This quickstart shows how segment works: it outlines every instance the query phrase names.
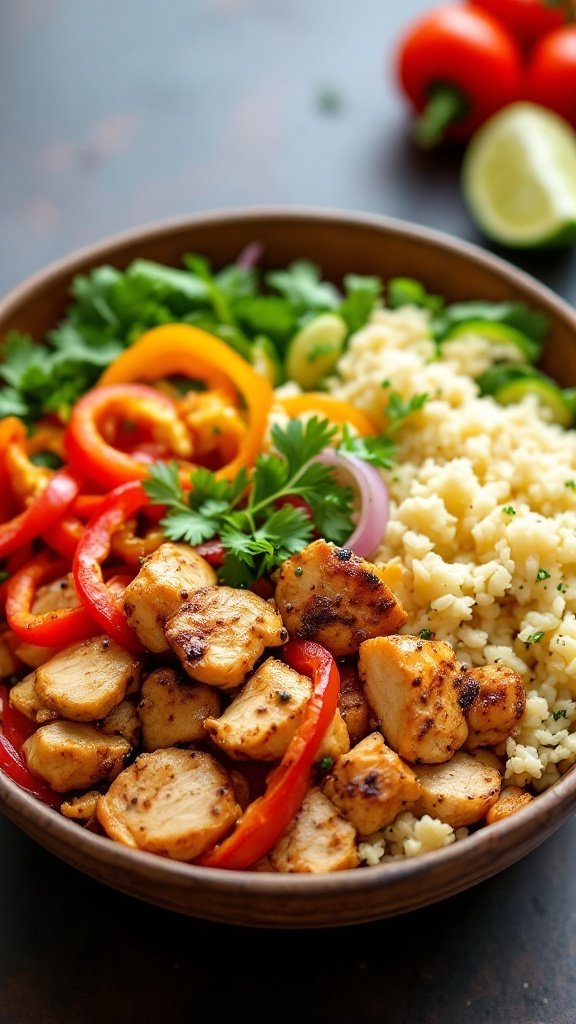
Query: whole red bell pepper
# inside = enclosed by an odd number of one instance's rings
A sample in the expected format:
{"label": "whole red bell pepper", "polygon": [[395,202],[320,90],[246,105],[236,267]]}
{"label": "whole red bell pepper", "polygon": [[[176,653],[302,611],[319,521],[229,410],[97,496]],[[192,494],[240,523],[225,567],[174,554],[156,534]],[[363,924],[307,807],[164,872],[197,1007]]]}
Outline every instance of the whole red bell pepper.
{"label": "whole red bell pepper", "polygon": [[56,472],[44,489],[23,512],[0,526],[0,558],[4,558],[30,541],[42,535],[45,530],[60,520],[80,490],[81,481],[78,475],[65,468]]}
{"label": "whole red bell pepper", "polygon": [[112,533],[120,526],[149,503],[149,499],[139,481],[132,481],[114,489],[104,498],[101,510],[88,523],[76,550],[73,565],[73,572],[76,589],[83,604],[89,614],[107,634],[127,650],[133,653],[141,653],[144,649],[127,620],[118,596],[110,591],[105,583],[101,566],[110,554]]}
{"label": "whole red bell pepper", "polygon": [[40,614],[34,614],[31,610],[38,587],[63,575],[68,571],[68,563],[57,559],[45,552],[34,558],[12,575],[9,581],[6,602],[6,617],[11,630],[24,642],[40,646],[60,648],[95,635],[99,632],[99,627],[82,605],[72,608],[58,609]]}
{"label": "whole red bell pepper", "polygon": [[543,37],[534,48],[526,70],[526,91],[528,99],[554,111],[576,128],[576,25],[559,28]]}
{"label": "whole red bell pepper", "polygon": [[414,23],[401,41],[397,63],[397,75],[404,92],[419,115],[414,127],[415,140],[426,149],[438,144],[444,137],[465,140],[490,116],[502,107],[520,98],[522,89],[522,66],[519,46],[504,26],[484,10],[460,5],[449,5],[433,10]]}
{"label": "whole red bell pepper", "polygon": [[203,866],[240,870],[249,868],[268,853],[282,834],[301,805],[309,787],[311,770],[323,738],[336,712],[339,692],[339,672],[332,656],[322,645],[307,641],[289,641],[284,648],[284,659],[296,671],[312,676],[312,693],[307,705],[303,721],[288,746],[282,760],[269,776],[265,792],[248,806],[234,832],[219,845],[199,858],[197,862]]}

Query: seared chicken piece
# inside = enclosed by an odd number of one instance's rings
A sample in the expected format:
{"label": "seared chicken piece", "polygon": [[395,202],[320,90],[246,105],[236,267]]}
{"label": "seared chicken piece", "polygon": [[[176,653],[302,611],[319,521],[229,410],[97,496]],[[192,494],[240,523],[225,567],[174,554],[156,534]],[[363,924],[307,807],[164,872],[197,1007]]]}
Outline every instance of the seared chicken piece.
{"label": "seared chicken piece", "polygon": [[72,721],[87,722],[105,718],[111,710],[123,700],[130,684],[139,673],[140,667],[139,659],[127,652],[107,636],[97,636],[67,647],[60,651],[36,671],[36,690],[41,702],[61,716]]}
{"label": "seared chicken piece", "polygon": [[32,672],[9,690],[9,702],[11,706],[33,722],[42,723],[56,719],[58,716],[56,712],[45,706],[38,696],[35,685],[36,673]]}
{"label": "seared chicken piece", "polygon": [[7,679],[19,672],[21,665],[21,661],[16,657],[15,648],[17,647],[16,638],[10,631],[5,631],[0,636],[0,680]]}
{"label": "seared chicken piece", "polygon": [[275,871],[295,873],[323,873],[357,867],[359,860],[356,844],[356,834],[353,826],[342,817],[332,803],[317,789],[311,789],[305,797],[301,807],[286,830],[269,855],[270,864]]}
{"label": "seared chicken piece", "polygon": [[66,792],[71,790],[87,788],[102,780],[115,778],[122,769],[125,758],[130,751],[130,744],[120,736],[105,736],[92,725],[58,721],[42,726],[25,741],[22,747],[29,770],[44,780],[57,792]]}
{"label": "seared chicken piece", "polygon": [[496,803],[491,807],[486,816],[486,822],[490,824],[503,819],[509,816],[528,804],[533,801],[533,796],[527,792],[513,785],[503,788]]}
{"label": "seared chicken piece", "polygon": [[[236,759],[249,758],[262,761],[280,760],[303,718],[306,706],[311,694],[311,680],[271,656],[255,672],[219,718],[209,717],[204,724],[206,731],[217,745],[230,757]],[[335,756],[349,749],[349,738],[341,714],[337,711],[322,743],[318,756]]]}
{"label": "seared chicken piece", "polygon": [[220,710],[220,697],[216,690],[201,683],[194,683],[171,668],[159,668],[151,673],[143,683],[138,712],[142,726],[143,748],[147,751],[200,741],[205,738],[204,720],[211,716],[218,715]]}
{"label": "seared chicken piece", "polygon": [[134,763],[124,770],[98,802],[97,817],[109,836],[127,846],[144,850],[182,861],[192,860],[223,838],[236,822],[241,812],[236,800],[230,775],[210,754],[200,751],[168,748],[139,756]]}
{"label": "seared chicken piece", "polygon": [[275,605],[249,591],[222,586],[197,591],[178,613],[169,620],[166,627],[166,639],[188,675],[197,680],[224,690],[232,689],[241,684],[267,646],[279,646],[289,638]]}
{"label": "seared chicken piece", "polygon": [[325,781],[323,791],[341,812],[350,820],[360,836],[368,836],[389,824],[403,811],[412,807],[419,796],[420,786],[412,769],[392,750],[386,746],[381,733],[373,732],[337,760],[332,772]]}
{"label": "seared chicken piece", "polygon": [[23,641],[14,646],[14,653],[19,660],[29,668],[36,669],[45,663],[56,653],[56,649],[51,647],[44,647],[27,643]]}
{"label": "seared chicken piece", "polygon": [[33,614],[40,615],[56,610],[71,608],[79,606],[80,602],[74,586],[72,574],[70,573],[38,588],[31,610]]}
{"label": "seared chicken piece", "polygon": [[217,577],[211,566],[188,545],[166,542],[145,560],[135,579],[129,584],[124,593],[124,607],[128,621],[134,629],[143,645],[149,650],[156,653],[167,651],[168,647],[164,633],[165,624],[197,590],[216,585]]}
{"label": "seared chicken piece", "polygon": [[92,790],[66,801],[63,801],[60,807],[61,814],[70,819],[78,821],[82,823],[87,823],[95,820],[97,801],[101,795],[100,791]]}
{"label": "seared chicken piece", "polygon": [[462,671],[450,646],[441,641],[431,641],[408,635],[375,638],[364,642],[360,650],[359,673],[365,684],[366,697],[379,722],[386,741],[401,757],[412,763],[436,764],[446,761],[464,744],[468,733],[468,727],[459,700],[462,689]]}
{"label": "seared chicken piece", "polygon": [[[80,602],[74,587],[72,575],[69,574],[41,587],[37,591],[31,610],[33,614],[39,615],[48,613],[52,611],[77,607]],[[14,649],[19,659],[30,668],[36,668],[45,663],[57,652],[54,648],[40,646],[21,641]]]}
{"label": "seared chicken piece", "polygon": [[129,742],[133,748],[139,743],[141,729],[140,722],[136,708],[133,702],[129,700],[124,700],[112,709],[101,724],[102,731],[107,735],[120,735]]}
{"label": "seared chicken piece", "polygon": [[322,539],[316,541],[284,562],[277,573],[275,597],[285,625],[292,637],[316,641],[323,645],[335,656],[351,655],[357,652],[362,642],[368,638],[396,632],[406,622],[407,616],[400,604],[383,581],[381,569],[348,551]]}
{"label": "seared chicken piece", "polygon": [[472,685],[476,690],[476,695],[470,705],[465,709],[469,730],[466,747],[471,750],[481,747],[495,746],[507,739],[523,715],[526,704],[526,695],[521,678],[516,672],[501,663],[479,667],[468,668],[464,670],[464,686]]}
{"label": "seared chicken piece", "polygon": [[449,762],[439,765],[422,765],[415,768],[415,772],[421,787],[420,795],[415,814],[428,814],[456,828],[469,825],[482,819],[498,799],[501,786],[501,778],[498,771],[482,763],[471,755],[463,752],[457,752]]}
{"label": "seared chicken piece", "polygon": [[339,709],[346,726],[350,739],[350,744],[353,746],[370,733],[370,709],[364,693],[363,687],[358,675],[357,667],[348,661],[338,665],[340,680]]}

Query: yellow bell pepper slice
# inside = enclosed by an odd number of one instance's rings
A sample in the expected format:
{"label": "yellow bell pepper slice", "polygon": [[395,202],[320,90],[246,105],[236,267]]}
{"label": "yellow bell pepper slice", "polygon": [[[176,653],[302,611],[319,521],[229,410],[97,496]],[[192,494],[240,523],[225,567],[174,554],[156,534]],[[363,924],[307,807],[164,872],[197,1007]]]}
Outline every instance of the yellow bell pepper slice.
{"label": "yellow bell pepper slice", "polygon": [[147,332],[113,362],[100,379],[99,384],[103,385],[138,380],[152,381],[178,374],[204,382],[210,389],[219,389],[235,398],[239,394],[246,411],[247,431],[241,439],[236,457],[216,472],[218,478],[233,479],[242,466],[251,466],[260,450],[266,427],[273,396],[271,384],[240,356],[220,339],[200,328],[190,325],[174,323],[159,326]]}
{"label": "yellow bell pepper slice", "polygon": [[362,436],[375,436],[379,431],[372,421],[366,414],[350,403],[336,398],[323,392],[307,392],[299,395],[276,397],[275,401],[291,419],[303,415],[310,415],[319,414],[334,424],[349,424]]}

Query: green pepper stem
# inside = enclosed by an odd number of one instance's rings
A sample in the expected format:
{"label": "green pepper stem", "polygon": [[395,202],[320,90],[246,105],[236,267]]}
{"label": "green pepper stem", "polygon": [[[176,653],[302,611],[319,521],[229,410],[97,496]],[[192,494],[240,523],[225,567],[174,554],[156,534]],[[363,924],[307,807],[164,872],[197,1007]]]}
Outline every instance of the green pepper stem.
{"label": "green pepper stem", "polygon": [[413,128],[413,136],[418,145],[426,149],[431,149],[442,141],[447,127],[462,118],[469,108],[469,104],[465,96],[460,89],[452,85],[441,83],[433,86],[429,92],[429,98],[426,106],[415,122]]}

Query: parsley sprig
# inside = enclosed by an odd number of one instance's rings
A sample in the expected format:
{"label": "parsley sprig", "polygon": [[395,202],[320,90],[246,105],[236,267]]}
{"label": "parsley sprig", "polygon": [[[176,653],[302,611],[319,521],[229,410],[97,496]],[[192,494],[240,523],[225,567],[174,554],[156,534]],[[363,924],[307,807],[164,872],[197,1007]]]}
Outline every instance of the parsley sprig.
{"label": "parsley sprig", "polygon": [[[177,464],[173,463],[156,463],[151,468],[150,477],[143,485],[152,502],[167,506],[167,512],[161,524],[167,538],[195,545],[219,536],[226,553],[220,572],[221,579],[230,586],[249,586],[254,580],[270,572],[289,556],[303,549],[312,539],[315,531],[337,544],[342,544],[352,532],[352,491],[339,483],[332,468],[312,460],[334,440],[337,429],[324,420],[313,417],[307,421],[293,420],[285,427],[273,426],[270,432],[275,451],[259,455],[251,474],[243,468],[232,481],[218,480],[209,470],[201,468],[193,471],[190,478],[192,489],[187,495],[182,491]],[[290,503],[295,498],[304,503],[308,508]]]}

